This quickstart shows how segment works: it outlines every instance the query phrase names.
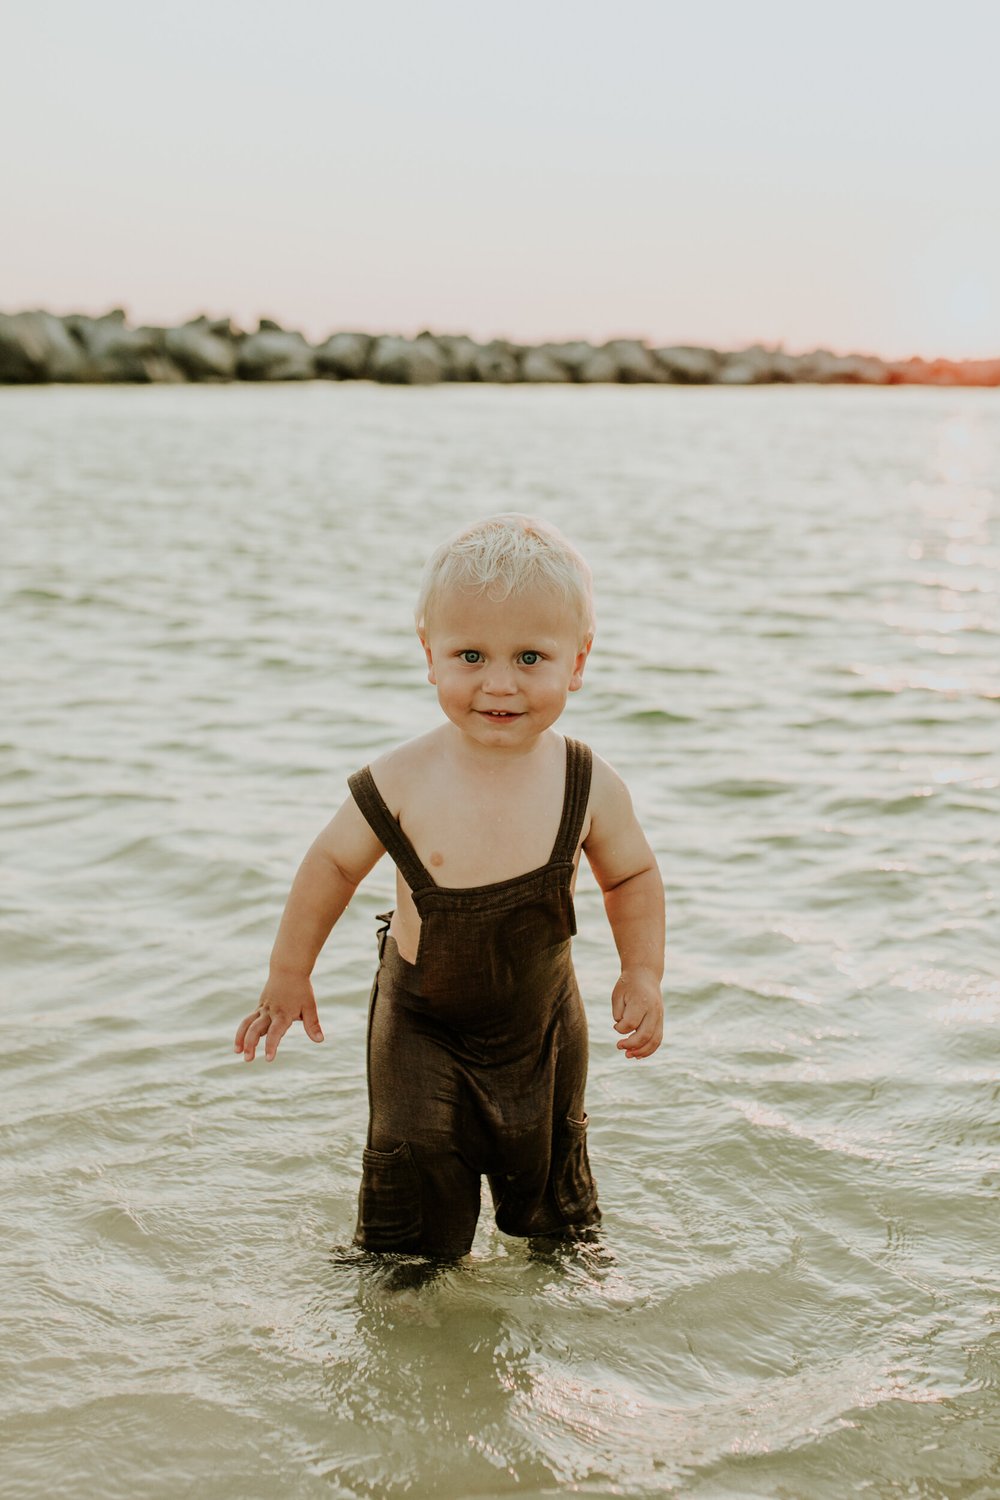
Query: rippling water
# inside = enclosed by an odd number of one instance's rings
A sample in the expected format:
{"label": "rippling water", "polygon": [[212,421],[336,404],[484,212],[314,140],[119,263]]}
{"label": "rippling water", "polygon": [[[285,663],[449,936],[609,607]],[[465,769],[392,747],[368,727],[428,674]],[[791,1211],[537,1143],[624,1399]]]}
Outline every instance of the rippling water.
{"label": "rippling water", "polygon": [[[1000,1495],[997,819],[1000,770],[1000,426],[996,393],[915,390],[403,389],[323,384],[302,387],[0,390],[4,675],[0,770],[5,1040],[2,1119],[4,1480],[11,1496],[150,1497],[602,1496],[983,1497]],[[471,1263],[414,1292],[340,1253],[351,1237],[365,1124],[364,1037],[376,913],[391,899],[390,869],[378,867],[329,941],[317,978],[326,1044],[288,1037],[275,1064],[246,1067],[230,1051],[235,1024],[255,1003],[287,884],[304,847],[345,793],[345,776],[382,748],[437,722],[409,619],[420,563],[433,541],[465,519],[503,507],[543,513],[575,537],[595,566],[600,628],[586,684],[563,720],[624,772],[663,866],[669,898],[668,1041],[653,1061],[625,1063],[609,1023],[614,950],[593,880],[581,877],[577,964],[592,1026],[591,1150],[606,1216],[602,1241],[573,1256],[535,1255],[482,1220]]]}

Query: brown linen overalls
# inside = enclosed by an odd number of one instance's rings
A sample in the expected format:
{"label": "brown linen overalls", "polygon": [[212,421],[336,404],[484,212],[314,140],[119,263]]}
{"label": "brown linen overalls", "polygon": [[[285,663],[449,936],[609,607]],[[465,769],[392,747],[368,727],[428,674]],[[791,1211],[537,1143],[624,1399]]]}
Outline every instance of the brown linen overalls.
{"label": "brown linen overalls", "polygon": [[481,1175],[487,1174],[499,1229],[514,1236],[545,1236],[593,1225],[601,1218],[587,1153],[583,1096],[588,1062],[587,1023],[571,960],[571,939],[576,930],[571,889],[575,856],[589,797],[592,761],[589,747],[567,738],[565,791],[561,823],[549,861],[537,870],[483,887],[447,888],[436,885],[382,798],[367,767],[348,779],[356,803],[410,888],[421,923],[416,963],[403,959],[387,929],[391,913],[380,918],[379,965],[369,1007],[367,1064],[370,1110],[355,1243],[365,1249],[458,1258],[471,1247],[480,1208]]}

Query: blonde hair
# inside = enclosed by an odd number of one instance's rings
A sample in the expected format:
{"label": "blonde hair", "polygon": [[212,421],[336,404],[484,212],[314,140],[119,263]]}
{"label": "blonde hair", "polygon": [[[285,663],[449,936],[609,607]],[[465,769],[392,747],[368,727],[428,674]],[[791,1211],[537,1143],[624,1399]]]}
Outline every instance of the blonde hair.
{"label": "blonde hair", "polygon": [[575,547],[551,524],[516,512],[499,514],[473,523],[448,538],[433,553],[425,566],[415,612],[418,635],[425,638],[434,604],[446,588],[457,585],[481,591],[493,601],[504,600],[537,585],[561,597],[576,618],[582,643],[593,638],[595,626],[591,569]]}

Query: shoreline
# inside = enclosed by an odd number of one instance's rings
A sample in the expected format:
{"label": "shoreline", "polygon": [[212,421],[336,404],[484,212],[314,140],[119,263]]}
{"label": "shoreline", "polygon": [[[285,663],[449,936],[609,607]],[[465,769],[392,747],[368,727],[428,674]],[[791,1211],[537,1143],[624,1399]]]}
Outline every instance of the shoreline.
{"label": "shoreline", "polygon": [[915,357],[891,362],[869,354],[836,355],[823,348],[794,356],[777,347],[758,345],[731,351],[691,345],[653,346],[638,339],[614,339],[598,346],[582,340],[528,345],[500,339],[481,344],[464,335],[422,333],[415,338],[337,331],[317,345],[265,317],[251,333],[236,328],[230,319],[197,318],[176,327],[129,326],[124,311],[116,309],[98,317],[72,313],[62,317],[40,310],[0,315],[0,384],[213,383],[316,380],[371,380],[382,384],[423,385],[452,382],[511,384],[665,384],[688,385],[837,384],[1000,387],[1000,358],[956,361]]}

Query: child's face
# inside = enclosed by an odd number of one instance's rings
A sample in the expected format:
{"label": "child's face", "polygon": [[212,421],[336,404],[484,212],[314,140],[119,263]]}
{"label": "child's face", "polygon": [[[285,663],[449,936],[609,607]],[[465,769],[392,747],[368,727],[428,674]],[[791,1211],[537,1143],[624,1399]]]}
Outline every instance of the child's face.
{"label": "child's face", "polygon": [[569,692],[579,690],[591,642],[581,643],[578,623],[567,605],[543,589],[528,590],[499,602],[473,590],[454,586],[436,601],[429,631],[422,640],[427,657],[429,681],[437,686],[439,703],[448,718],[476,742],[495,747],[526,748],[561,716]]}

